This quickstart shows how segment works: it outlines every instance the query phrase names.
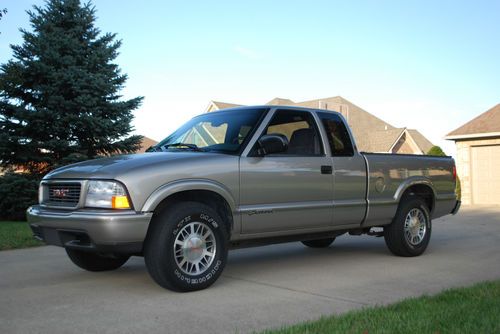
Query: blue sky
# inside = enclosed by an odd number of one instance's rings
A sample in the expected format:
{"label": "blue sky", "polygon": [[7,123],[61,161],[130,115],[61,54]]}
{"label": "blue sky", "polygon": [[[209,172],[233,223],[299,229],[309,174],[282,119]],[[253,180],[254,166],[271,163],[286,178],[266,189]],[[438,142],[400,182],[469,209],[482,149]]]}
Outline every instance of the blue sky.
{"label": "blue sky", "polygon": [[[96,25],[104,32],[115,32],[124,43],[117,61],[130,78],[124,91],[126,97],[145,96],[144,104],[135,114],[136,132],[159,140],[191,117],[204,111],[210,100],[249,104],[263,104],[275,97],[289,98],[298,101],[340,95],[395,126],[416,128],[450,154],[454,154],[454,144],[442,140],[445,134],[500,102],[500,1],[208,1],[128,1],[94,0],[98,18]],[[0,22],[0,63],[12,57],[8,45],[22,43],[19,27],[30,28],[26,10],[44,1],[26,0],[1,0],[0,7],[6,7],[9,12]]]}

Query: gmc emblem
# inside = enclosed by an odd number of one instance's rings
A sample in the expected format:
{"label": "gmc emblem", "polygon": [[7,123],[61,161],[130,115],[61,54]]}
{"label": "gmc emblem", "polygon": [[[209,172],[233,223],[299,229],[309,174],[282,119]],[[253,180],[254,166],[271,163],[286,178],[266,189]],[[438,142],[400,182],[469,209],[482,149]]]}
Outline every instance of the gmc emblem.
{"label": "gmc emblem", "polygon": [[65,188],[61,188],[63,189],[53,189],[53,196],[58,198],[62,198],[67,197],[68,193],[69,193],[69,189]]}

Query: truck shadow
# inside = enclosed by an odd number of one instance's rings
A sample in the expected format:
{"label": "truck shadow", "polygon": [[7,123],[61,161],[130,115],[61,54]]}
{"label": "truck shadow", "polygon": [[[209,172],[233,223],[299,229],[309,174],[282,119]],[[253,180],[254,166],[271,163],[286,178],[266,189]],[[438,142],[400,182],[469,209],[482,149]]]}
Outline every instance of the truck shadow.
{"label": "truck shadow", "polygon": [[[271,245],[259,247],[239,249],[230,251],[226,267],[219,281],[209,289],[222,288],[226,284],[234,285],[228,279],[241,279],[272,276],[279,277],[286,277],[290,275],[310,275],[327,270],[329,275],[343,275],[362,267],[367,268],[381,262],[386,262],[390,257],[392,265],[407,265],[410,260],[419,258],[403,258],[392,255],[387,248],[383,238],[363,237],[340,237],[330,247],[320,249],[308,248],[299,242]],[[128,292],[138,291],[156,293],[160,291],[168,292],[156,284],[148,275],[143,258],[139,257],[133,257],[121,268],[111,272],[96,273],[82,272],[72,272],[71,279],[81,280],[100,279],[99,284],[103,284],[112,289],[121,289],[125,286]],[[427,253],[441,253],[447,246],[431,242]]]}

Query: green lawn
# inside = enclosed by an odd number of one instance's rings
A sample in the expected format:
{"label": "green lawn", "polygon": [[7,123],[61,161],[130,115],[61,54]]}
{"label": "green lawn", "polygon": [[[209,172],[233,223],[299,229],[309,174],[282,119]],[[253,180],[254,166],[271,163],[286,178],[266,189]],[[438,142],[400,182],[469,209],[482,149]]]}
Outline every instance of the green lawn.
{"label": "green lawn", "polygon": [[26,222],[0,221],[0,250],[3,250],[19,248],[31,247],[43,245],[44,244],[38,241],[33,238],[31,230]]}
{"label": "green lawn", "polygon": [[425,296],[418,298],[408,299],[398,303],[383,307],[366,308],[358,311],[353,311],[342,315],[325,317],[318,320],[295,325],[278,330],[270,330],[261,332],[267,334],[287,334],[306,333],[310,334],[331,333],[358,333],[362,334],[383,333],[429,333],[433,334],[456,333],[500,333],[500,281],[481,283],[471,287],[447,290],[435,296]]}

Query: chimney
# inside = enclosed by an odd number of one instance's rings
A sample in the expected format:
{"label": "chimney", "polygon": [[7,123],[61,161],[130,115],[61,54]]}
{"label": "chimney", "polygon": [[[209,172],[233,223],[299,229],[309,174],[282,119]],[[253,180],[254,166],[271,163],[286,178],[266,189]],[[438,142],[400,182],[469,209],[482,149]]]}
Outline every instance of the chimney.
{"label": "chimney", "polygon": [[348,124],[350,124],[349,121],[349,112],[348,105],[339,104],[339,111],[345,118]]}

